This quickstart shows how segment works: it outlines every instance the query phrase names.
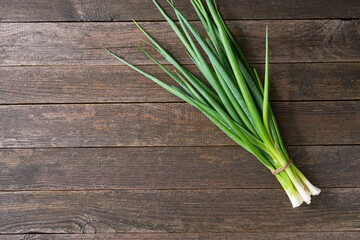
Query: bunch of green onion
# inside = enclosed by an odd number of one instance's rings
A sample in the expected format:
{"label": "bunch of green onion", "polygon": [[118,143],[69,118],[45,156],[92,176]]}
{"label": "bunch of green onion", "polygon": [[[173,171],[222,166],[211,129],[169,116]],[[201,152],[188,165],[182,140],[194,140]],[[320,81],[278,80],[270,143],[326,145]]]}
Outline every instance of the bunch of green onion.
{"label": "bunch of green onion", "polygon": [[[175,11],[178,21],[178,25],[168,16],[156,0],[152,0],[175,32],[186,49],[188,55],[208,82],[210,87],[181,65],[140,26],[135,22],[140,29],[149,39],[146,43],[155,49],[170,63],[177,69],[173,73],[167,69],[143,49],[139,47],[145,54],[174,80],[176,81],[179,87],[167,84],[129,63],[105,48],[111,54],[122,62],[153,81],[165,89],[198,109],[232,139],[238,144],[258,158],[263,165],[273,172],[280,168],[284,170],[279,173],[274,174],[288,195],[293,207],[299,207],[304,201],[309,204],[311,200],[311,195],[318,195],[320,190],[309,182],[308,180],[291,161],[285,148],[272,110],[269,103],[269,75],[268,52],[268,30],[266,26],[266,50],[264,86],[261,81],[256,70],[251,68],[246,58],[221,16],[215,2],[211,0],[206,0],[207,8],[201,0],[190,0],[206,31],[208,37],[204,40],[191,24],[175,6],[171,0],[166,0]],[[207,58],[202,55],[202,51],[206,54]]]}

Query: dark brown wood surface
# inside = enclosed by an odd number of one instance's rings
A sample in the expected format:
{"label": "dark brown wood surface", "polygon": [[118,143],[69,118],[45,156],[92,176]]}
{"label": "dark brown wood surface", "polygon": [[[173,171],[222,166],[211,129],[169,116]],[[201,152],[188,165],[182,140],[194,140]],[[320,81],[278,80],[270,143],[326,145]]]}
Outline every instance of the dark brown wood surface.
{"label": "dark brown wood surface", "polygon": [[[133,17],[172,54],[190,70],[199,75],[173,33],[150,0],[123,1],[61,0],[47,1],[3,0],[0,5],[0,239],[235,239],[299,239],[344,240],[360,239],[360,20],[360,4],[357,0],[305,1],[226,0],[218,1],[223,16],[254,67],[263,75],[265,44],[265,24],[270,26],[270,97],[287,149],[296,164],[309,180],[322,189],[321,195],[313,198],[311,205],[293,209],[286,195],[272,174],[254,157],[238,146],[194,108],[184,103],[147,79],[124,66],[104,51],[103,44],[151,74],[169,83],[169,78],[137,49],[144,37],[131,21]],[[188,1],[173,0],[191,21],[197,19]],[[166,64],[159,54],[146,47],[153,55]],[[194,26],[200,27],[199,21],[193,21]]]}
{"label": "dark brown wood surface", "polygon": [[[53,148],[31,149],[0,149],[0,156],[3,171],[0,176],[1,190],[5,191],[38,190],[71,190],[130,189],[212,189],[223,188],[227,189],[238,188],[263,188],[280,189],[281,187],[269,171],[253,156],[237,146],[228,146],[224,147],[156,147],[94,148]],[[288,151],[301,171],[321,188],[360,188],[360,171],[358,167],[360,163],[360,146],[296,146],[288,147]]]}
{"label": "dark brown wood surface", "polygon": [[[180,102],[178,98],[164,90],[150,80],[124,66],[38,66],[30,67],[0,67],[0,81],[1,89],[0,100],[1,104],[46,103],[108,103],[131,102]],[[296,64],[270,64],[271,94],[270,98],[275,101],[341,100],[360,100],[360,63],[298,63]],[[142,69],[167,82],[171,83],[165,73],[156,66],[143,66]],[[263,75],[263,64],[254,64],[262,77]],[[200,76],[199,71],[193,66],[187,66],[188,69]]]}
{"label": "dark brown wood surface", "polygon": [[133,240],[143,239],[148,240],[159,239],[182,240],[209,240],[207,239],[216,240],[232,240],[247,239],[266,240],[270,239],[289,240],[307,240],[311,239],[326,240],[332,239],[341,240],[358,240],[360,237],[360,233],[356,232],[281,232],[277,233],[273,232],[259,233],[244,232],[236,233],[223,232],[225,233],[125,233],[103,234],[30,234],[6,235],[0,236],[0,239],[9,240],[45,240],[49,239],[60,240],[70,239],[83,240],[93,239],[100,240],[114,240],[116,239]]}
{"label": "dark brown wood surface", "polygon": [[[146,45],[140,40],[146,38],[133,22],[98,23],[1,23],[0,30],[4,36],[0,40],[0,45],[5,46],[0,52],[0,66],[37,65],[123,65],[108,53],[101,46],[105,45],[134,64],[144,65],[155,64],[138,49],[137,45]],[[360,38],[359,20],[295,20],[281,21],[277,20],[259,21],[251,20],[247,21],[230,21],[228,25],[249,57],[249,61],[259,63],[265,62],[265,26],[269,25],[270,32],[269,37],[270,44],[269,51],[271,63],[308,62],[359,62],[360,41],[356,41]],[[176,36],[166,22],[145,22],[140,24],[151,34],[182,63],[190,64],[191,62]],[[201,29],[200,22],[195,22],[194,27]],[[158,54],[154,54],[162,63],[166,63]]]}
{"label": "dark brown wood surface", "polygon": [[[7,22],[50,21],[131,21],[132,18],[139,20],[146,21],[163,20],[162,16],[154,7],[151,0],[132,0],[130,5],[127,0],[109,0],[103,1],[81,0],[54,0],[50,1],[44,0],[27,1],[17,0],[2,0],[2,10],[0,13],[0,21]],[[223,0],[218,1],[219,7],[225,19],[299,19],[310,18],[314,19],[331,18],[360,18],[359,4],[357,0],[318,0],[315,5],[313,0],[304,0],[300,1],[292,0],[275,0],[271,1],[255,0],[243,0],[240,2],[237,0]],[[190,19],[197,19],[195,12],[190,8],[187,1],[179,0],[173,0],[177,7]],[[174,16],[167,5],[163,4],[164,8],[169,11],[170,15]]]}
{"label": "dark brown wood surface", "polygon": [[[0,140],[0,147],[22,148],[27,147],[66,147],[127,146],[214,146],[237,145],[199,111],[186,103],[135,103],[133,104],[101,104],[37,105],[14,105],[0,106],[0,115],[3,116],[0,125],[2,136]],[[360,129],[360,101],[321,101],[319,102],[279,102],[272,104],[285,143],[289,145],[319,145],[360,144],[360,134],[354,129]]]}
{"label": "dark brown wood surface", "polygon": [[1,205],[0,210],[0,232],[5,233],[21,233],[34,231],[42,233],[102,233],[125,232],[228,232],[255,231],[277,232],[288,231],[351,231],[359,231],[360,201],[360,188],[324,188],[322,193],[311,203],[311,207],[305,207],[293,209],[283,189],[233,189],[199,190],[130,190],[68,191],[40,191],[4,192],[0,194]]}

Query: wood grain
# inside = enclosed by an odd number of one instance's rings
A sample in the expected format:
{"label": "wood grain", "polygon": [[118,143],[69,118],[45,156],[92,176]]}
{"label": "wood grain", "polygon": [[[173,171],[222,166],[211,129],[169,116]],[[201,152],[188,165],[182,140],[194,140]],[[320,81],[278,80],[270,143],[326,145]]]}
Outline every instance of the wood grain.
{"label": "wood grain", "polygon": [[[0,123],[0,146],[4,148],[21,147],[63,147],[118,146],[183,146],[234,145],[234,142],[223,133],[203,115],[196,109],[185,103],[148,103],[144,104],[94,104],[79,105],[75,104],[69,105],[14,105],[0,106],[0,115],[3,119]],[[292,102],[274,103],[273,105],[284,141],[287,145],[360,144],[358,131],[359,127],[360,101],[346,101],[344,102]]]}
{"label": "wood grain", "polygon": [[230,240],[237,240],[241,239],[254,240],[266,240],[270,239],[287,240],[307,240],[311,239],[326,240],[330,240],[334,239],[339,240],[358,240],[360,237],[360,232],[282,232],[276,233],[272,232],[262,233],[248,233],[245,232],[241,233],[125,233],[103,234],[30,234],[8,235],[0,235],[0,239],[9,240],[45,240],[49,239],[58,240],[70,239],[83,240],[93,239],[98,240],[113,240],[117,239],[130,240],[137,240],[141,239],[150,240],[156,239],[181,240]]}
{"label": "wood grain", "polygon": [[[162,147],[140,148],[69,148],[25,149],[0,149],[0,190],[72,190],[105,189],[204,189],[227,188],[282,188],[270,172],[254,157],[241,148],[235,147]],[[295,163],[314,185],[320,187],[360,187],[360,168],[360,146],[296,146],[287,148]]]}
{"label": "wood grain", "polygon": [[[0,15],[0,22],[15,21],[129,21],[133,18],[139,20],[163,20],[163,18],[154,5],[151,0],[132,0],[130,5],[124,0],[90,1],[92,0],[54,0],[50,1],[42,0],[31,1],[13,0],[3,0]],[[271,2],[262,0],[244,0],[240,2],[233,0],[224,0],[217,2],[225,19],[290,19],[315,18],[319,19],[324,18],[360,18],[359,3],[355,0],[346,0],[348,1],[334,0],[330,1],[322,0],[317,1],[316,4],[310,0],[297,1],[293,0],[276,0]],[[182,1],[178,0],[174,3],[190,19],[197,19],[196,15],[192,9],[189,1]],[[167,4],[162,4],[167,11],[174,17]],[[158,2],[164,3],[163,0]]]}
{"label": "wood grain", "polygon": [[[103,45],[150,73],[168,82],[168,78],[136,48],[145,37],[129,19],[134,18],[173,55],[190,70],[194,69],[178,39],[150,0],[108,0],[104,1],[84,0],[1,0],[0,12],[0,239],[234,239],[284,239],[354,240],[360,239],[360,115],[360,6],[358,0],[305,0],[301,1],[289,0],[219,0],[220,10],[251,63],[263,74],[265,46],[265,26],[270,25],[270,57],[271,101],[287,148],[295,163],[310,180],[322,189],[322,193],[314,198],[311,205],[293,209],[285,193],[276,180],[255,158],[235,144],[198,111],[165,91],[149,80],[135,73],[105,52]],[[190,20],[198,20],[188,1],[173,0]],[[164,59],[146,46],[147,50],[166,65]],[[201,30],[199,21],[193,21],[195,27]]]}
{"label": "wood grain", "polygon": [[[124,66],[58,66],[54,67],[0,67],[0,87],[1,91],[0,98],[0,103],[5,104],[34,103],[78,103],[101,102],[105,103],[118,102],[171,102],[180,100],[160,87],[141,75]],[[270,77],[271,81],[270,98],[275,101],[302,100],[360,100],[360,63],[300,63],[298,64],[270,64]],[[167,82],[172,83],[164,72],[156,66],[143,66],[142,69]],[[254,67],[259,68],[259,74],[263,77],[263,66],[255,63]],[[195,66],[186,67],[199,76],[199,72]]]}
{"label": "wood grain", "polygon": [[188,233],[193,232],[201,233],[206,232],[233,232],[254,231],[258,232],[309,231],[358,231],[360,218],[360,189],[356,188],[338,189],[324,189],[320,195],[313,198],[311,205],[293,209],[286,195],[282,189],[215,190],[187,191],[152,191],[148,190],[130,191],[74,191],[38,192],[34,191],[26,192],[6,192],[0,193],[0,233],[90,233],[139,232],[145,233],[174,232]]}
{"label": "wood grain", "polygon": [[[114,58],[102,48],[103,44],[110,48],[116,53],[133,63],[142,65],[153,64],[137,47],[145,37],[133,23],[31,23],[27,24],[17,23],[2,23],[0,27],[0,66],[19,65],[122,65],[119,61]],[[360,33],[358,25],[359,20],[344,21],[340,20],[294,20],[292,21],[230,21],[229,26],[246,53],[250,62],[264,63],[265,43],[265,25],[269,24],[270,32],[269,38],[270,44],[270,63],[297,62],[359,62],[360,42],[355,40],[360,38]],[[176,36],[165,22],[146,22],[141,25],[158,39],[160,43],[182,63],[191,63]],[[154,54],[163,63],[167,63],[158,54]],[[200,29],[199,22],[193,24]]]}

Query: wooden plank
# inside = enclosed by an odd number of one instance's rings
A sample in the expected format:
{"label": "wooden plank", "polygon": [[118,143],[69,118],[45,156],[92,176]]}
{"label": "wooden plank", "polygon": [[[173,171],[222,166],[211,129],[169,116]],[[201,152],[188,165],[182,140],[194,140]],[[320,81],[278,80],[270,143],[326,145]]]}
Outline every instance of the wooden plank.
{"label": "wooden plank", "polygon": [[[0,103],[5,104],[34,103],[71,103],[110,102],[171,102],[180,100],[160,87],[141,75],[124,66],[61,66],[57,67],[0,67],[0,86],[1,90]],[[270,64],[271,89],[270,90],[271,100],[356,100],[360,99],[360,63],[301,63],[297,64]],[[170,84],[169,78],[161,69],[155,66],[143,66],[142,69]],[[186,66],[197,75],[200,75],[194,66]],[[253,65],[260,70],[259,74],[263,75],[263,65]]]}
{"label": "wooden plank", "polygon": [[[10,0],[3,0],[0,15],[0,22],[15,21],[129,21],[133,18],[139,20],[163,20],[163,18],[154,5],[151,0],[132,0],[130,5],[124,0],[90,1],[92,0],[55,0],[51,1],[41,0],[32,1]],[[320,0],[315,3],[310,0],[297,1],[293,0],[276,0],[271,2],[263,0],[245,0],[240,3],[235,0],[222,0],[217,3],[225,19],[297,19],[310,18],[314,19],[329,18],[359,18],[360,14],[358,1],[354,0],[349,0],[345,1],[337,0],[328,1],[324,0]],[[174,4],[190,19],[197,19],[196,15],[188,1],[182,1],[176,0]],[[167,4],[162,4],[167,11],[174,17]]]}
{"label": "wooden plank", "polygon": [[[226,188],[282,188],[273,176],[258,160],[241,148],[235,147],[162,147],[140,148],[69,148],[27,149],[0,149],[0,155],[1,163],[0,190],[69,190],[100,189],[203,189]],[[290,154],[301,171],[318,187],[360,187],[360,160],[360,146],[296,146],[287,148]]]}
{"label": "wooden plank", "polygon": [[[185,103],[148,103],[144,104],[126,104],[46,105],[14,105],[0,106],[0,115],[3,119],[0,123],[0,146],[4,148],[21,147],[68,147],[111,146],[183,146],[232,145],[236,144],[222,132],[201,113],[196,109]],[[360,136],[355,129],[359,129],[360,101],[346,101],[344,102],[288,102],[274,103],[273,105],[284,141],[287,145],[360,144]]]}
{"label": "wooden plank", "polygon": [[[26,24],[18,23],[2,23],[0,27],[0,46],[3,46],[0,52],[0,66],[17,65],[120,65],[121,63],[110,55],[102,48],[103,44],[111,48],[116,53],[135,64],[154,64],[136,46],[143,43],[139,40],[145,38],[134,23],[33,23]],[[270,44],[270,63],[297,62],[359,62],[360,44],[360,33],[358,25],[359,20],[346,21],[340,20],[294,20],[292,21],[229,21],[229,26],[249,57],[250,62],[263,62],[265,50],[264,42],[265,36],[265,25],[269,24],[270,32],[269,38]],[[182,63],[190,63],[190,60],[184,50],[176,36],[167,24],[163,22],[146,22],[141,25],[158,39],[161,44],[173,54]],[[159,57],[161,62],[166,63],[157,53],[153,56]],[[197,21],[194,26],[201,29]]]}
{"label": "wooden plank", "polygon": [[44,192],[0,192],[0,233],[77,233],[152,232],[179,232],[184,233],[223,232],[258,232],[329,231],[359,231],[360,211],[360,188],[337,188],[335,189],[324,189],[320,195],[313,198],[311,205],[293,209],[284,191],[280,189],[215,190],[157,191],[144,190],[134,191],[80,191],[70,192],[66,191]]}
{"label": "wooden plank", "polygon": [[360,232],[281,232],[277,233],[273,232],[261,233],[231,233],[225,232],[227,233],[124,233],[102,234],[29,234],[7,235],[0,235],[0,239],[13,240],[43,240],[47,239],[60,240],[66,239],[86,240],[90,239],[103,240],[113,240],[117,239],[130,240],[140,239],[151,240],[155,239],[182,240],[225,240],[236,240],[240,239],[255,240],[266,240],[270,239],[275,240],[307,240],[311,239],[326,240],[332,239],[341,240],[358,240],[360,237]]}

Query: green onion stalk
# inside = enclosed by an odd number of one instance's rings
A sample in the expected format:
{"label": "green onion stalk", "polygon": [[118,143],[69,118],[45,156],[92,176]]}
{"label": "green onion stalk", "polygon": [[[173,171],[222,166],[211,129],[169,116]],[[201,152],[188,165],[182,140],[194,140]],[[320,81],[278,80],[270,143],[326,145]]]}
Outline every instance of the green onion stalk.
{"label": "green onion stalk", "polygon": [[268,48],[268,27],[266,27],[266,50],[264,83],[263,85],[256,70],[250,66],[244,54],[226,25],[215,3],[211,0],[205,0],[206,4],[199,0],[190,0],[190,1],[207,33],[206,39],[202,37],[192,25],[174,5],[172,0],[166,0],[175,12],[178,23],[174,22],[157,2],[153,0],[155,5],[173,29],[186,49],[187,54],[200,71],[208,83],[206,84],[178,62],[143,29],[139,24],[135,23],[148,39],[146,43],[160,53],[176,70],[171,72],[141,47],[138,47],[172,79],[176,82],[178,86],[165,84],[157,78],[145,72],[116,55],[104,47],[110,54],[125,64],[153,81],[171,93],[198,109],[233,140],[245,149],[257,157],[260,162],[273,173],[285,191],[294,207],[298,207],[304,202],[310,204],[312,195],[320,194],[320,189],[313,185],[309,181],[291,161],[281,138],[274,114],[269,103],[269,71]]}

